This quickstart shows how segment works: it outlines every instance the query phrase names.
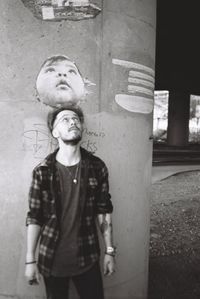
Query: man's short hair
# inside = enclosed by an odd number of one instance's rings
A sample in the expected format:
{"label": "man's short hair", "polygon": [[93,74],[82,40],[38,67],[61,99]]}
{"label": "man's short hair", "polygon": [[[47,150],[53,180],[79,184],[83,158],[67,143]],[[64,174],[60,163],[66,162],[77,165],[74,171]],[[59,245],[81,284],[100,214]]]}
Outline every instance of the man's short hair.
{"label": "man's short hair", "polygon": [[53,110],[48,113],[47,120],[47,124],[50,131],[51,133],[53,130],[53,126],[56,118],[59,113],[63,111],[68,110],[72,111],[78,115],[79,119],[82,124],[84,123],[84,115],[82,110],[78,105],[74,105],[70,104],[69,105],[65,105],[59,108]]}

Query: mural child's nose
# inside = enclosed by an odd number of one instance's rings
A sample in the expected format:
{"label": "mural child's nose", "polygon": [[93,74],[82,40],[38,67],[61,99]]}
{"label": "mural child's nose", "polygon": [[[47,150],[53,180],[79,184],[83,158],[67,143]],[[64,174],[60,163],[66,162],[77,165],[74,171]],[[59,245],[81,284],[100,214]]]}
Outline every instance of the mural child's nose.
{"label": "mural child's nose", "polygon": [[67,77],[67,74],[64,72],[58,72],[58,77],[63,77],[61,76]]}

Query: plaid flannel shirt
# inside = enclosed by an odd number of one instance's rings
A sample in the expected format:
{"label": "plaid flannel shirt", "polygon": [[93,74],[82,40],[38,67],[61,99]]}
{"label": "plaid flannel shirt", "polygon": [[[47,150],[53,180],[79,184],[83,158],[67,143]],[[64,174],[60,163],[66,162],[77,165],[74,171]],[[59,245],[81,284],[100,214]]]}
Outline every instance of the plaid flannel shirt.
{"label": "plaid flannel shirt", "polygon": [[[26,224],[36,224],[41,226],[41,230],[38,259],[38,267],[41,274],[45,276],[49,276],[51,272],[51,268],[55,251],[59,238],[59,224],[61,212],[61,190],[58,171],[56,167],[56,151],[51,154],[33,170],[33,175],[32,182],[29,194],[29,211],[27,215]],[[84,267],[98,260],[100,253],[100,249],[96,226],[95,222],[97,214],[112,213],[113,207],[110,199],[107,168],[102,160],[81,148],[81,159],[80,206],[80,224],[78,240],[79,253],[78,258],[79,266]]]}

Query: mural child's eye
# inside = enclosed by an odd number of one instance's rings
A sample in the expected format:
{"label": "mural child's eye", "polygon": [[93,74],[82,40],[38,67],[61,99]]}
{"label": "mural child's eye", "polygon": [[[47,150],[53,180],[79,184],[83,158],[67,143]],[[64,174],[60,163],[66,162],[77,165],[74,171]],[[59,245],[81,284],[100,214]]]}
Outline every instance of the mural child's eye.
{"label": "mural child's eye", "polygon": [[69,69],[68,73],[69,72],[71,74],[77,74],[76,70],[74,69]]}
{"label": "mural child's eye", "polygon": [[46,68],[45,73],[50,73],[55,71],[55,68],[51,67],[47,67],[49,68]]}

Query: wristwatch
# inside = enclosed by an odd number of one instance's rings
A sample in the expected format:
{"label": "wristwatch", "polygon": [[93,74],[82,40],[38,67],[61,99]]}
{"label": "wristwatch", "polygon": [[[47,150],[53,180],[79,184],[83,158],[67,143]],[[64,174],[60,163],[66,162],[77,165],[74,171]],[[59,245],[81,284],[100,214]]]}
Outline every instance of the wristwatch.
{"label": "wristwatch", "polygon": [[116,247],[108,246],[106,249],[105,254],[109,255],[114,257],[116,254]]}

